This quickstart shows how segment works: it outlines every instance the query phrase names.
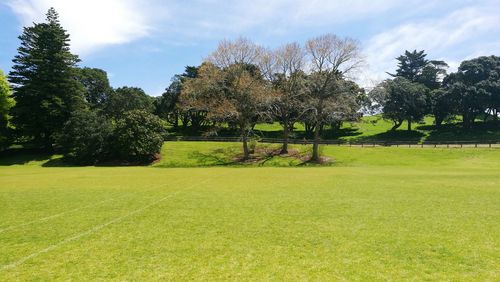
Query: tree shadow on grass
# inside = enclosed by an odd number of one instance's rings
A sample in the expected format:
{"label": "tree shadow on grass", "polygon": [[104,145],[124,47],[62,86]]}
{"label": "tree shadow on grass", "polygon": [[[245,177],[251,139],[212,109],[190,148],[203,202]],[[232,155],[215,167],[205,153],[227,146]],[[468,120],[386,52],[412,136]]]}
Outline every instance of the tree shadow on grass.
{"label": "tree shadow on grass", "polygon": [[358,136],[362,134],[362,132],[360,132],[358,128],[348,127],[347,128],[343,128],[337,129],[328,128],[323,131],[322,136],[324,139],[337,140],[344,137],[349,137]]}
{"label": "tree shadow on grass", "polygon": [[188,159],[185,163],[179,162],[181,163],[168,162],[158,165],[158,167],[202,167],[225,166],[298,166],[302,163],[303,155],[298,150],[292,149],[289,150],[289,154],[284,155],[280,154],[281,146],[277,147],[274,145],[262,145],[257,147],[253,153],[251,154],[249,159],[243,159],[243,155],[240,148],[222,148],[214,149],[208,152],[194,151],[188,154]]}
{"label": "tree shadow on grass", "polygon": [[425,135],[425,134],[419,131],[411,130],[413,131],[401,130],[397,130],[393,131],[389,131],[369,136],[362,137],[353,139],[354,142],[399,142],[403,141],[408,142],[420,142]]}
{"label": "tree shadow on grass", "polygon": [[16,149],[8,149],[0,152],[0,166],[23,165],[32,162],[41,162],[50,160],[53,155],[54,154],[49,152],[39,149],[14,148]]}
{"label": "tree shadow on grass", "polygon": [[60,155],[55,155],[54,152],[48,152],[44,150],[38,149],[14,148],[16,149],[10,149],[0,152],[0,166],[26,165],[34,162],[43,167],[83,167],[87,166],[104,167],[138,166],[150,166],[155,161],[147,162],[137,162],[135,163],[119,161],[112,161],[94,164],[95,165],[82,165],[73,163]]}
{"label": "tree shadow on grass", "polygon": [[225,149],[217,149],[209,153],[205,153],[198,151],[194,151],[188,154],[189,159],[194,160],[197,165],[204,166],[228,166],[237,164],[237,162],[228,158],[227,155],[229,150]]}
{"label": "tree shadow on grass", "polygon": [[461,123],[451,124],[445,124],[438,127],[434,125],[422,126],[418,129],[424,130],[428,130],[430,133],[426,140],[427,141],[437,142],[456,141],[469,141],[484,142],[493,141],[500,142],[500,122],[478,122],[469,129],[464,128]]}
{"label": "tree shadow on grass", "polygon": [[93,164],[76,164],[64,159],[62,156],[58,158],[53,158],[42,164],[42,167],[145,167],[149,166],[156,161],[140,162],[135,162],[113,161],[109,161]]}

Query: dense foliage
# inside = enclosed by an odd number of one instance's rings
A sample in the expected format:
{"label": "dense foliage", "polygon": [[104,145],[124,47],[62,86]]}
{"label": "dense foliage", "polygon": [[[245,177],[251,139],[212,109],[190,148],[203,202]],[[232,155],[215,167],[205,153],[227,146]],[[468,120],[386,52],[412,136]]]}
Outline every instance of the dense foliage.
{"label": "dense foliage", "polygon": [[113,144],[113,127],[110,121],[95,112],[88,110],[77,111],[68,121],[65,125],[61,134],[58,139],[58,145],[61,146],[63,152],[68,160],[80,164],[89,165],[108,160],[112,158]]}
{"label": "dense foliage", "polygon": [[86,68],[76,69],[77,77],[78,81],[83,85],[85,91],[84,94],[85,101],[87,102],[92,109],[103,109],[113,92],[113,90],[110,85],[108,77],[106,72],[100,69],[92,68]]}
{"label": "dense foliage", "polygon": [[133,110],[125,113],[122,118],[118,120],[114,133],[114,139],[113,148],[119,158],[122,160],[141,162],[153,160],[160,151],[165,139],[164,125],[158,117],[144,110]]}
{"label": "dense foliage", "polygon": [[491,115],[494,119],[497,119],[500,107],[500,57],[493,56],[482,57],[462,62],[457,72],[449,75],[444,81],[446,90],[449,94],[455,108],[453,109],[454,113],[462,115],[464,127],[468,128],[473,124],[478,116],[487,113]]}
{"label": "dense foliage", "polygon": [[420,122],[426,114],[427,100],[427,95],[428,89],[423,85],[418,83],[412,82],[405,78],[398,77],[393,80],[386,81],[383,85],[385,92],[385,98],[381,101],[383,108],[383,117],[394,122],[393,130],[401,126],[402,122],[406,120],[408,125],[408,130],[411,130],[412,122]]}
{"label": "dense foliage", "polygon": [[404,119],[409,121],[409,130],[411,130],[411,121],[418,121],[424,116],[429,114],[435,116],[435,123],[438,127],[445,121],[460,114],[464,128],[470,128],[478,117],[491,118],[497,121],[500,107],[500,57],[494,56],[482,57],[462,62],[456,73],[446,74],[447,63],[440,61],[427,61],[425,51],[406,51],[404,55],[397,58],[399,62],[396,74],[390,74],[396,78],[384,82],[377,86],[370,94],[375,106],[380,108],[384,117],[393,121],[395,125],[393,129],[398,128]]}
{"label": "dense foliage", "polygon": [[75,112],[65,125],[62,133],[58,139],[58,145],[61,147],[66,159],[74,163],[90,165],[108,161],[145,162],[153,160],[159,153],[165,138],[165,129],[161,120],[156,116],[148,112],[141,110],[135,110],[124,113],[122,117],[114,122],[105,116],[89,110]]}
{"label": "dense foliage", "polygon": [[7,80],[2,71],[0,69],[0,150],[1,150],[8,146],[11,140],[10,131],[10,120],[11,118],[9,114],[10,109],[14,106],[15,102],[11,95],[11,90]]}
{"label": "dense foliage", "polygon": [[118,119],[122,117],[126,112],[134,110],[141,110],[152,113],[154,110],[154,99],[146,94],[142,89],[135,87],[120,87],[111,93],[106,103],[105,108],[105,113],[109,116],[113,118]]}
{"label": "dense foliage", "polygon": [[204,126],[207,120],[205,111],[187,107],[180,103],[180,95],[184,85],[187,80],[196,78],[198,75],[199,67],[187,66],[183,74],[176,75],[172,78],[171,83],[162,95],[156,99],[154,103],[155,107],[155,114],[165,120],[175,128],[179,126],[180,121],[184,130],[190,125],[193,129],[198,130],[203,126]]}

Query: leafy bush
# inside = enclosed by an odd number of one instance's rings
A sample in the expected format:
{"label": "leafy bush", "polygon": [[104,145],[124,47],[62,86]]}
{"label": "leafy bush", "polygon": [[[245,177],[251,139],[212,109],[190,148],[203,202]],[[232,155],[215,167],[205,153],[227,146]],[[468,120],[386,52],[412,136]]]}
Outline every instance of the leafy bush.
{"label": "leafy bush", "polygon": [[0,69],[0,150],[7,148],[10,144],[12,140],[10,132],[10,120],[9,111],[15,104],[14,100],[11,96],[12,92],[10,88],[9,84],[5,76]]}
{"label": "leafy bush", "polygon": [[120,159],[134,162],[137,161],[150,161],[154,159],[155,155],[159,154],[164,140],[165,128],[161,120],[156,116],[144,110],[134,110],[125,113],[122,118],[118,120],[114,134],[114,149]]}
{"label": "leafy bush", "polygon": [[66,158],[69,160],[78,164],[83,164],[87,165],[96,163],[107,160],[111,157],[110,152],[113,129],[112,124],[103,117],[98,115],[94,112],[87,110],[76,112],[66,123],[61,134],[58,139],[58,145],[61,146]]}
{"label": "leafy bush", "polygon": [[149,112],[153,112],[155,108],[153,103],[154,99],[146,94],[142,89],[134,87],[121,87],[112,92],[106,102],[104,106],[105,107],[104,111],[108,116],[113,118],[118,119],[122,118],[125,113],[129,111],[137,110],[141,110]]}

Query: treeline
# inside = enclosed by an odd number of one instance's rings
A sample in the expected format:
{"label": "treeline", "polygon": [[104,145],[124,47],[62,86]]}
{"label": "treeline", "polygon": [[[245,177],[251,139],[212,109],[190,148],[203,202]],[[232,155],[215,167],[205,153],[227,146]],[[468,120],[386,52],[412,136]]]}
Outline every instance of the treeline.
{"label": "treeline", "polygon": [[303,122],[307,134],[314,137],[312,161],[319,161],[318,145],[323,129],[327,126],[335,130],[339,130],[343,122],[360,120],[363,113],[376,114],[381,113],[384,118],[394,122],[393,131],[407,121],[408,130],[412,130],[412,125],[421,122],[425,116],[432,115],[438,128],[445,122],[455,121],[457,116],[461,116],[463,128],[470,129],[477,118],[497,120],[500,106],[500,56],[481,57],[462,62],[457,72],[448,74],[448,66],[445,61],[428,60],[424,51],[407,51],[398,58],[398,68],[394,74],[388,73],[393,78],[383,81],[368,93],[349,78],[362,66],[359,44],[354,40],[333,35],[326,35],[307,41],[304,47],[296,43],[286,44],[273,50],[263,48],[247,40],[241,39],[231,42],[223,41],[200,67],[187,67],[185,73],[175,76],[171,85],[157,101],[156,113],[176,128],[180,120],[183,126],[189,125],[194,128],[208,127],[207,134],[214,134],[226,127],[237,129],[243,140],[244,158],[249,156],[246,141],[255,124],[263,122],[277,122],[282,125],[284,142],[281,153],[287,153],[289,136],[293,133],[295,123]]}
{"label": "treeline", "polygon": [[60,23],[56,11],[52,8],[48,11],[46,21],[29,27],[25,27],[22,34],[19,38],[21,42],[9,78],[13,91],[12,95],[3,75],[0,80],[2,92],[0,99],[2,114],[2,147],[6,148],[13,139],[47,150],[60,150],[68,160],[81,164],[93,164],[98,162],[113,161],[143,162],[152,160],[159,152],[165,137],[165,123],[154,114],[154,99],[138,88],[131,87],[111,88],[105,71],[88,68],[78,68],[79,57],[70,52],[69,36]]}
{"label": "treeline", "polygon": [[500,108],[500,56],[480,57],[462,62],[457,72],[448,74],[447,70],[448,66],[445,62],[426,59],[427,55],[422,51],[407,52],[398,58],[398,68],[395,74],[390,74],[393,78],[383,82],[369,93],[369,97],[372,102],[372,110],[383,112],[383,117],[394,122],[393,130],[397,129],[406,120],[410,131],[412,123],[419,122],[427,115],[434,115],[437,128],[448,120],[454,120],[456,116],[461,116],[463,127],[467,129],[472,127],[478,117],[484,117],[484,121],[489,118],[497,121]]}
{"label": "treeline", "polygon": [[222,41],[200,66],[188,66],[182,74],[175,75],[162,97],[152,98],[139,88],[131,87],[111,88],[105,70],[78,67],[79,58],[70,52],[68,33],[61,27],[55,10],[49,9],[46,22],[26,27],[20,37],[21,43],[9,79],[13,89],[12,96],[4,76],[0,76],[0,145],[5,147],[13,140],[31,143],[44,148],[61,150],[70,161],[85,164],[115,160],[136,162],[153,160],[159,152],[168,127],[188,127],[198,129],[208,135],[216,135],[222,130],[231,128],[242,138],[243,159],[250,158],[251,150],[248,144],[255,124],[277,122],[283,126],[283,154],[288,153],[288,141],[297,122],[303,123],[308,134],[314,137],[311,161],[320,161],[319,142],[324,128],[340,129],[343,122],[359,120],[364,113],[382,113],[383,118],[394,121],[394,130],[407,121],[409,130],[427,115],[434,115],[437,126],[460,115],[465,128],[470,128],[478,116],[488,116],[497,120],[500,106],[500,58],[495,56],[479,58],[463,62],[456,73],[447,74],[447,65],[444,61],[428,60],[424,51],[407,52],[398,58],[398,68],[392,77],[368,92],[353,81],[357,71],[364,66],[359,41],[330,34],[310,39],[305,44],[289,43],[274,49],[265,48],[245,39]]}

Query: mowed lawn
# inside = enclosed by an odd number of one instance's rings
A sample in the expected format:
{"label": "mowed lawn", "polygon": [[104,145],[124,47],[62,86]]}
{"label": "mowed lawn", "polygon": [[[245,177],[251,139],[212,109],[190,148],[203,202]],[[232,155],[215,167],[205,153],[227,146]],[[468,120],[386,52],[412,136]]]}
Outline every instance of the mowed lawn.
{"label": "mowed lawn", "polygon": [[[0,281],[23,280],[368,280],[440,280],[499,281],[500,274],[500,149],[369,148],[326,147],[322,150],[335,161],[329,167],[214,167],[168,168],[170,159],[192,157],[184,166],[196,166],[199,156],[182,151],[195,143],[178,142],[165,145],[163,161],[148,167],[45,167],[42,156],[29,163],[26,155],[18,165],[11,159],[0,161]],[[218,143],[205,143],[199,151],[206,155],[217,149]]]}

